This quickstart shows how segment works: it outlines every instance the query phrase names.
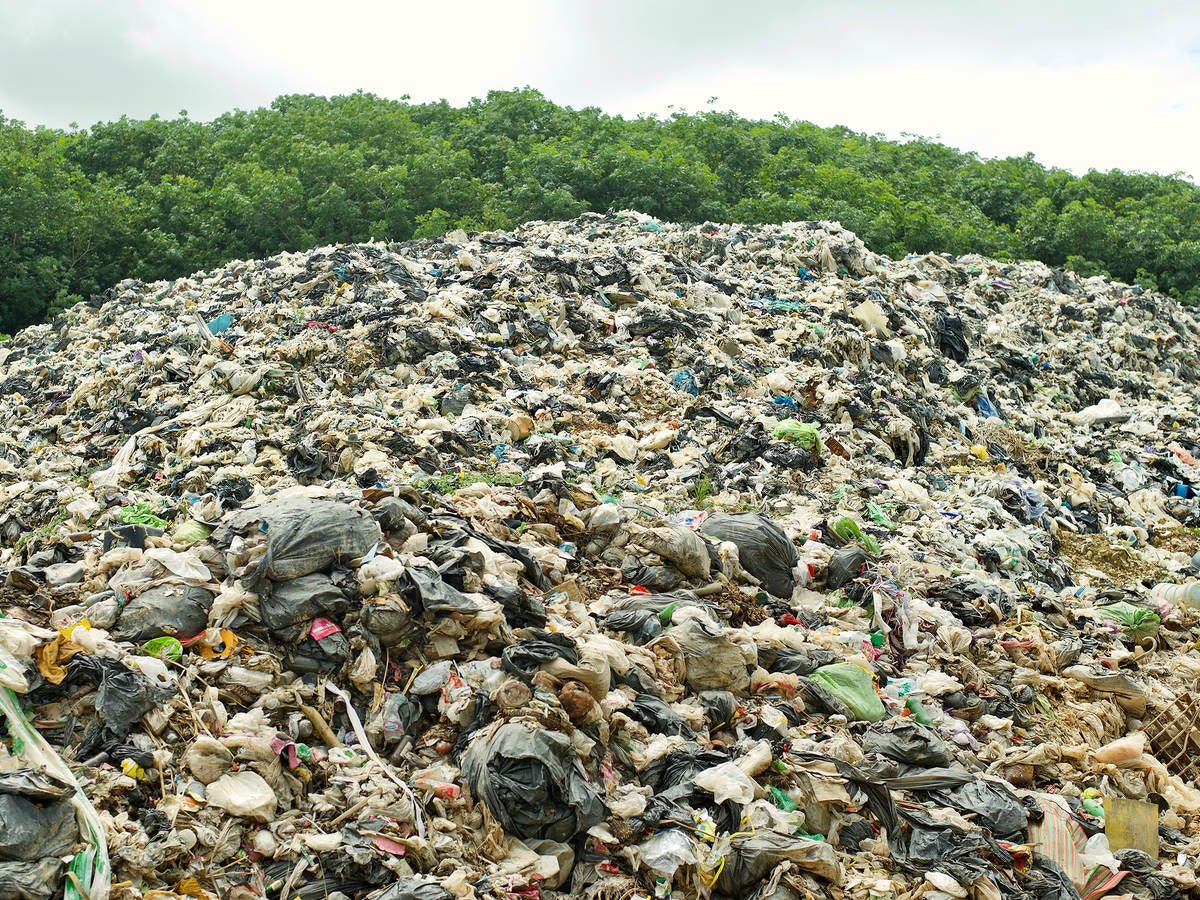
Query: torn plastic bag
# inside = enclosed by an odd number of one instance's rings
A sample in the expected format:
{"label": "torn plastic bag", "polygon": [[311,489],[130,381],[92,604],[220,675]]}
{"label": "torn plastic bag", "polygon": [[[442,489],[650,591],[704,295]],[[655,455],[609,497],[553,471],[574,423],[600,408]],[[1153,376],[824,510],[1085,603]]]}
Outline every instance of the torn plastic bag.
{"label": "torn plastic bag", "polygon": [[122,610],[112,633],[116,640],[143,643],[158,636],[172,636],[181,639],[192,638],[205,630],[214,595],[204,588],[174,584],[162,584],[144,591],[128,603]]}
{"label": "torn plastic bag", "polygon": [[875,723],[882,719],[886,711],[876,691],[871,673],[859,666],[852,663],[838,663],[818,669],[808,677],[823,687],[853,712],[854,718]]}
{"label": "torn plastic bag", "polygon": [[1025,830],[1028,823],[1028,813],[1018,797],[1007,787],[992,781],[977,778],[961,786],[948,791],[938,791],[930,794],[930,798],[941,805],[950,807],[964,813],[974,813],[976,821],[988,828],[998,838],[1009,838]]}
{"label": "torn plastic bag", "polygon": [[7,772],[0,773],[0,794],[10,794],[20,796],[34,802],[48,802],[67,798],[75,791],[75,785],[57,779],[47,772],[25,767]]}
{"label": "torn plastic bag", "polygon": [[453,900],[453,895],[448,891],[434,878],[427,876],[417,876],[419,877],[402,878],[379,893],[371,895],[373,900]]}
{"label": "torn plastic bag", "polygon": [[754,798],[757,786],[756,782],[732,761],[726,761],[703,770],[694,776],[696,786],[713,794],[714,800],[718,804],[731,800],[740,805],[749,804]]}
{"label": "torn plastic bag", "polygon": [[862,745],[865,754],[880,754],[907,765],[923,767],[945,767],[950,763],[951,757],[945,744],[934,730],[915,721],[900,719],[873,725],[864,734]]}
{"label": "torn plastic bag", "polygon": [[61,860],[55,856],[29,861],[0,861],[0,896],[10,900],[51,900],[63,896],[61,887],[63,882],[64,866]]}
{"label": "torn plastic bag", "polygon": [[293,641],[301,634],[303,625],[317,616],[340,618],[348,607],[349,599],[343,589],[337,586],[329,576],[323,573],[314,573],[284,582],[266,584],[259,600],[259,609],[262,622],[276,638],[285,641]]}
{"label": "torn plastic bag", "polygon": [[632,541],[670,563],[686,577],[707,578],[710,572],[711,561],[706,542],[691,529],[681,525],[669,525],[635,532]]}
{"label": "torn plastic bag", "polygon": [[122,744],[143,715],[170,698],[175,692],[158,686],[139,672],[129,668],[120,660],[104,657],[77,655],[69,662],[67,683],[88,682],[99,685],[93,701],[97,716],[88,724],[77,752],[77,758],[86,759],[102,751],[106,752]]}
{"label": "torn plastic bag", "polygon": [[483,801],[505,830],[521,838],[539,838],[567,842],[605,817],[605,807],[595,789],[587,780],[576,759],[570,739],[559,733],[510,722],[500,725],[493,733],[482,732],[473,739],[462,758],[462,771],[475,796]]}
{"label": "torn plastic bag", "polygon": [[538,590],[547,591],[554,586],[528,548],[516,543],[502,541],[472,527],[465,519],[439,510],[433,524],[442,535],[437,542],[449,546],[455,546],[471,538],[478,540],[494,552],[506,555],[523,564],[526,579]]}
{"label": "torn plastic bag", "polygon": [[267,550],[247,582],[249,589],[260,590],[264,580],[287,581],[325,569],[337,562],[347,563],[368,553],[382,539],[379,526],[369,512],[340,502],[293,496],[242,510],[213,533],[212,540],[219,545],[228,545],[236,535],[248,535],[258,531],[266,531]]}
{"label": "torn plastic bag", "polygon": [[667,828],[658,831],[637,847],[637,852],[643,865],[656,875],[671,880],[681,865],[689,865],[698,861],[693,840],[680,828]]}
{"label": "torn plastic bag", "polygon": [[736,694],[745,694],[751,684],[746,659],[740,646],[734,643],[722,628],[714,629],[699,619],[690,619],[680,625],[672,628],[663,635],[672,637],[683,653],[686,665],[685,681],[692,690],[728,690]]}
{"label": "torn plastic bag", "polygon": [[777,597],[787,599],[791,597],[795,585],[793,573],[799,558],[794,545],[781,528],[764,515],[752,512],[733,514],[715,513],[706,518],[701,527],[702,534],[719,541],[730,541],[738,547],[738,559],[744,569],[759,580],[765,590]]}
{"label": "torn plastic bag", "polygon": [[[612,605],[613,611],[638,611],[651,612],[657,615],[672,612],[678,608],[698,608],[711,612],[713,620],[719,618],[720,607],[716,604],[700,597],[690,590],[682,589],[663,593],[634,594],[615,600]],[[670,618],[668,614],[666,621]]]}
{"label": "torn plastic bag", "polygon": [[790,862],[802,871],[812,874],[834,884],[841,884],[843,872],[834,848],[826,842],[769,831],[760,831],[755,834],[734,836],[715,884],[717,892],[733,896],[746,896],[750,887],[764,877],[778,864],[785,861]]}
{"label": "torn plastic bag", "polygon": [[811,453],[818,454],[822,451],[823,445],[817,425],[813,423],[806,423],[790,418],[779,422],[772,430],[772,437],[796,443]]}

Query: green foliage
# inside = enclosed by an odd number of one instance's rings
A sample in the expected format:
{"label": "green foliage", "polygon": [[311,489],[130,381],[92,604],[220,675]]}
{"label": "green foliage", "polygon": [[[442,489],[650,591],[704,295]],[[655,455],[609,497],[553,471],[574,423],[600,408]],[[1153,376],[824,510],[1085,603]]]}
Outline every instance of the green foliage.
{"label": "green foliage", "polygon": [[511,473],[504,473],[488,470],[464,470],[456,472],[428,476],[414,480],[413,487],[420,490],[431,491],[444,495],[450,495],[461,489],[480,483],[484,483],[493,486],[515,486],[522,483],[522,476]]}
{"label": "green foliage", "polygon": [[492,92],[459,108],[442,102],[418,104],[361,93],[329,98],[310,95],[282,95],[267,108],[231,111],[206,124],[187,118],[118,119],[81,130],[36,129],[0,116],[0,333],[51,318],[79,298],[98,293],[123,278],[170,279],[227,261],[339,242],[437,237],[451,229],[503,229],[527,220],[572,218],[586,211],[633,208],[670,220],[772,222],[835,218],[856,232],[875,250],[892,256],[933,251],[1036,258],[1086,274],[1104,274],[1200,302],[1200,205],[1197,186],[1180,176],[1114,171],[1076,175],[1040,165],[1032,156],[985,160],[918,136],[899,141],[786,119],[752,120],[714,109],[630,119],[556,105],[532,88]]}

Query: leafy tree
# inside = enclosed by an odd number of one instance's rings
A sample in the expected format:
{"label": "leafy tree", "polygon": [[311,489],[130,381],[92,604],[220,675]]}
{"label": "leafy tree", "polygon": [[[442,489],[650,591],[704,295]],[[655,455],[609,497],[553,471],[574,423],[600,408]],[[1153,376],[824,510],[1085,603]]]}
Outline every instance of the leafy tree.
{"label": "leafy tree", "polygon": [[229,111],[210,122],[192,121],[184,111],[174,118],[120,119],[83,130],[32,127],[0,116],[0,333],[16,330],[129,276],[150,280],[175,277],[228,261],[335,242],[436,236],[448,230],[507,228],[525,220],[569,218],[589,210],[635,208],[666,219],[767,222],[836,218],[886,255],[933,251],[1029,257],[1164,289],[1189,302],[1200,300],[1200,199],[1196,185],[1179,175],[1094,170],[1080,177],[1039,164],[1032,155],[988,160],[915,135],[901,141],[787,119],[751,120],[713,108],[629,119],[555,104],[534,89],[492,91],[462,106],[386,99],[362,92],[330,98],[299,94],[279,96],[268,108]]}

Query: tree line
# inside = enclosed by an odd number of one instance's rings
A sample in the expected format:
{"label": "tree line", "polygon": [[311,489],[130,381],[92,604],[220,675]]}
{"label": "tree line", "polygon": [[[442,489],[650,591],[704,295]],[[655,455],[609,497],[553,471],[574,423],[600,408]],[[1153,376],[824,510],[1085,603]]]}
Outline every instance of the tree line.
{"label": "tree line", "polygon": [[567,219],[588,211],[634,208],[667,220],[765,222],[834,218],[856,232],[876,251],[896,257],[912,252],[980,253],[998,258],[1034,258],[1084,274],[1105,274],[1200,303],[1200,206],[1196,185],[1180,176],[1110,170],[1077,176],[1025,156],[991,160],[923,138],[898,141],[785,118],[754,120],[714,109],[632,118],[561,106],[530,88],[495,92],[461,106],[386,99],[363,92],[330,98],[310,95],[282,95],[267,108],[231,111],[207,123],[177,118],[120,119],[83,129],[32,127],[0,115],[0,333],[36,323],[124,278],[172,278],[226,262],[338,242],[435,236],[452,229],[504,229],[531,219]]}

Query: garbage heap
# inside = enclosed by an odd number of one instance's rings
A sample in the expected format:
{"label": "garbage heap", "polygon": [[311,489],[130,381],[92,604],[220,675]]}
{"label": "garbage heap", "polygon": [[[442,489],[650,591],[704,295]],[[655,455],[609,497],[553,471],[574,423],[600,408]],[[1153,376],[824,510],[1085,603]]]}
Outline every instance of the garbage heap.
{"label": "garbage heap", "polygon": [[888,260],[835,223],[679,226],[628,213],[394,245],[375,243],[290,253],[152,285],[131,279],[0,345],[0,897],[469,899],[474,898],[1045,898],[1194,896],[1200,844],[1199,697],[1198,318],[1169,297],[1040,265],[931,254]]}

